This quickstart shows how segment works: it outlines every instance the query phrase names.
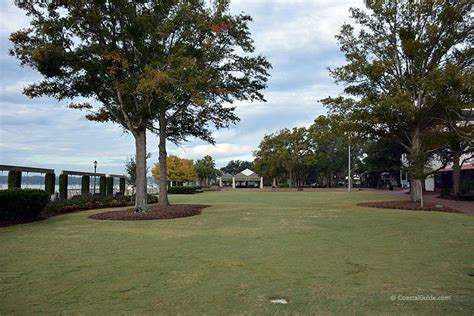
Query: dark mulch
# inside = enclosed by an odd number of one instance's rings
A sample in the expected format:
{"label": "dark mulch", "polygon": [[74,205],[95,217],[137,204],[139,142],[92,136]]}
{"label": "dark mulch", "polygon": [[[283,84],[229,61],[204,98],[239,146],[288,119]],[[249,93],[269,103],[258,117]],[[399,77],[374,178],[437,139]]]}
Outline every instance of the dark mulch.
{"label": "dark mulch", "polygon": [[92,219],[103,220],[126,220],[130,221],[137,220],[146,220],[169,219],[176,218],[193,216],[201,214],[201,210],[210,206],[208,205],[180,204],[179,204],[169,206],[165,207],[157,206],[152,206],[149,211],[145,212],[134,212],[133,208],[128,209],[119,211],[111,211],[100,213],[92,215],[88,217]]}
{"label": "dark mulch", "polygon": [[[368,202],[356,204],[360,206],[379,208],[390,209],[406,210],[417,211],[432,211],[443,212],[458,213],[462,213],[459,211],[451,208],[441,204],[432,204],[434,203],[424,202],[424,206],[425,207],[421,208],[420,203],[415,203],[410,201],[402,200],[397,201],[390,201]],[[439,205],[442,207],[437,207]]]}

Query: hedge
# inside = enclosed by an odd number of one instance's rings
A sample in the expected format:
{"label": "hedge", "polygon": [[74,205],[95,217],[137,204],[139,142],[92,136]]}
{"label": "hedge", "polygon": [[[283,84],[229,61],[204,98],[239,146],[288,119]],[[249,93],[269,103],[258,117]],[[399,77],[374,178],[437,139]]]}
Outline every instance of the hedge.
{"label": "hedge", "polygon": [[59,195],[60,199],[67,199],[68,195],[68,175],[66,174],[60,174],[59,179]]}
{"label": "hedge", "polygon": [[124,195],[125,194],[125,190],[126,180],[125,178],[120,178],[119,187],[120,187],[119,191],[121,195]]}
{"label": "hedge", "polygon": [[0,190],[0,219],[6,220],[29,219],[35,219],[44,210],[50,199],[50,195],[46,191],[37,189],[25,189],[13,188],[15,189]]}
{"label": "hedge", "polygon": [[[52,215],[77,211],[91,209],[95,209],[112,207],[129,206],[133,206],[134,200],[134,196],[117,196],[113,197],[89,196],[85,196],[67,200],[52,201],[48,204],[46,208],[47,215],[51,216]],[[148,194],[148,204],[157,203],[158,199],[156,196]]]}
{"label": "hedge", "polygon": [[176,186],[168,188],[168,193],[171,194],[192,194],[196,193],[196,187],[190,186]]}
{"label": "hedge", "polygon": [[46,173],[45,176],[45,190],[48,194],[53,195],[55,192],[55,174],[53,173]]}
{"label": "hedge", "polygon": [[113,190],[114,178],[112,177],[107,177],[106,180],[106,195],[108,196],[112,196],[113,194]]}
{"label": "hedge", "polygon": [[100,176],[99,181],[99,192],[101,196],[106,196],[106,177],[104,176]]}
{"label": "hedge", "polygon": [[81,194],[84,195],[89,195],[90,191],[90,176],[83,175],[81,179]]}
{"label": "hedge", "polygon": [[21,188],[21,181],[22,173],[21,171],[13,170],[8,172],[8,189]]}

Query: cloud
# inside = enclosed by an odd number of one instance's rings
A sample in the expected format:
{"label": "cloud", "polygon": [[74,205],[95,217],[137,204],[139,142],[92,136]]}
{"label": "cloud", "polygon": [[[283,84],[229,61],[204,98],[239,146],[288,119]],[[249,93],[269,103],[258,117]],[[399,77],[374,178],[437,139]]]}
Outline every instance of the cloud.
{"label": "cloud", "polygon": [[29,19],[22,10],[18,9],[14,4],[13,1],[1,0],[0,3],[0,35],[3,37],[8,37],[10,33],[16,31],[29,25]]}

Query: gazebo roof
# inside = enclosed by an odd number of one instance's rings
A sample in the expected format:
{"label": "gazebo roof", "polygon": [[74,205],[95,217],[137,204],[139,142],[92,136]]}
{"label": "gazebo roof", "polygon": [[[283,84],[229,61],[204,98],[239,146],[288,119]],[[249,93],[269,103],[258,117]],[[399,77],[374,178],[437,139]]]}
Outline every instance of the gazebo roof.
{"label": "gazebo roof", "polygon": [[232,175],[227,173],[221,176],[223,177],[220,177],[224,180],[230,180],[235,177],[236,180],[239,181],[256,180],[260,180],[260,176],[253,171],[249,169],[246,169],[240,172],[235,175]]}
{"label": "gazebo roof", "polygon": [[244,170],[239,173],[234,176],[236,177],[259,177],[258,174],[257,174],[253,171],[249,169],[246,169]]}

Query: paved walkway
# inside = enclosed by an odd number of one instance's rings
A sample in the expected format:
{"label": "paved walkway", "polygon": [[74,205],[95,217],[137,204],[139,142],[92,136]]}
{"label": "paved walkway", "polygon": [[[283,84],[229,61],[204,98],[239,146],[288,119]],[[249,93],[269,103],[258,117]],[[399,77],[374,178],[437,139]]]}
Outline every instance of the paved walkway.
{"label": "paved walkway", "polygon": [[[461,201],[449,200],[438,198],[439,194],[435,193],[426,193],[422,196],[424,197],[424,201],[436,204],[444,205],[451,208],[470,215],[474,216],[474,201]],[[363,191],[369,191],[382,194],[388,195],[397,196],[403,199],[409,199],[410,195],[405,193],[405,191],[393,191],[370,189],[363,189]]]}

